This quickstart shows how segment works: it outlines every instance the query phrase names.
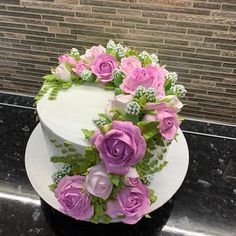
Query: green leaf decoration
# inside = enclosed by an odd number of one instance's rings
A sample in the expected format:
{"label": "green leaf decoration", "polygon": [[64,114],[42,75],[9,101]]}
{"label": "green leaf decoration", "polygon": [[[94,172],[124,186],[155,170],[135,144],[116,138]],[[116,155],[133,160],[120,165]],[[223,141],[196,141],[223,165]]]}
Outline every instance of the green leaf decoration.
{"label": "green leaf decoration", "polygon": [[94,196],[93,195],[91,201],[94,207],[94,214],[90,219],[90,221],[97,224],[97,223],[102,222],[107,224],[110,223],[111,219],[111,217],[106,214],[106,201],[100,198],[98,198]]}
{"label": "green leaf decoration", "polygon": [[87,147],[86,147],[84,156],[89,163],[89,164],[94,165],[98,164],[100,162],[100,158],[99,153],[96,148],[97,147],[91,146]]}
{"label": "green leaf decoration", "polygon": [[132,55],[133,55],[138,57],[139,54],[136,50],[132,49],[128,49],[126,52],[125,56],[128,57]]}
{"label": "green leaf decoration", "polygon": [[117,187],[119,184],[121,180],[122,176],[120,175],[113,174],[109,174],[109,177],[112,183]]}
{"label": "green leaf decoration", "polygon": [[107,90],[115,90],[116,87],[112,81],[107,83],[104,85],[104,88]]}
{"label": "green leaf decoration", "polygon": [[140,127],[141,131],[142,134],[146,141],[147,140],[148,140],[156,135],[158,132],[159,131],[157,127],[158,123],[158,121],[150,121],[152,122],[146,121],[141,121],[136,124]]}
{"label": "green leaf decoration", "polygon": [[156,149],[156,144],[153,138],[152,138],[147,141],[147,145],[148,147],[151,151]]}
{"label": "green leaf decoration", "polygon": [[161,134],[159,132],[158,135],[156,137],[156,144],[159,146],[163,146],[164,147],[165,146],[165,142]]}
{"label": "green leaf decoration", "polygon": [[143,215],[146,217],[144,218],[150,218],[152,217],[148,214]]}
{"label": "green leaf decoration", "polygon": [[50,190],[54,192],[57,187],[57,184],[53,183],[54,184],[51,184],[48,186]]}
{"label": "green leaf decoration", "polygon": [[55,163],[59,163],[72,164],[70,165],[76,164],[81,161],[84,160],[84,159],[80,153],[76,153],[72,154],[69,154],[61,156],[52,156],[50,160],[51,160],[51,162]]}
{"label": "green leaf decoration", "polygon": [[147,103],[146,96],[144,95],[140,97],[138,101],[140,106],[143,108],[146,104]]}
{"label": "green leaf decoration", "polygon": [[139,115],[135,115],[125,114],[124,120],[130,121],[135,124],[137,124],[139,120]]}
{"label": "green leaf decoration", "polygon": [[68,141],[65,141],[64,144],[65,147],[69,147],[72,146],[72,143]]}
{"label": "green leaf decoration", "polygon": [[116,88],[114,93],[115,95],[116,96],[123,93],[123,92],[120,88]]}
{"label": "green leaf decoration", "polygon": [[96,77],[92,72],[91,75],[87,78],[86,82],[95,82],[96,78]]}
{"label": "green leaf decoration", "polygon": [[105,124],[107,125],[103,125],[99,127],[100,131],[104,134],[108,132],[108,131],[112,129],[112,124]]}
{"label": "green leaf decoration", "polygon": [[52,143],[55,143],[56,142],[56,138],[52,137],[49,139]]}
{"label": "green leaf decoration", "polygon": [[109,117],[104,113],[98,113],[99,117],[104,119],[108,122],[106,123],[110,123],[113,121],[109,118],[111,117]]}
{"label": "green leaf decoration", "polygon": [[154,202],[156,202],[157,198],[155,194],[155,191],[152,189],[150,189],[149,192],[149,198],[151,202],[152,205]]}
{"label": "green leaf decoration", "polygon": [[94,130],[82,129],[82,133],[83,132],[86,139],[90,141],[90,140],[92,137],[95,131]]}
{"label": "green leaf decoration", "polygon": [[116,87],[119,88],[119,86],[122,82],[123,80],[122,75],[117,76],[119,77],[114,78],[114,80],[113,80]]}

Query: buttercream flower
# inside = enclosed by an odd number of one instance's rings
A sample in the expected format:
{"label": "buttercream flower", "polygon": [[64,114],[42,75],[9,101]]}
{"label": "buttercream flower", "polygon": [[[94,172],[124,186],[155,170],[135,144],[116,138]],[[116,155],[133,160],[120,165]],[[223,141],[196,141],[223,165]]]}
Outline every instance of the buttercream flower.
{"label": "buttercream flower", "polygon": [[142,66],[141,62],[139,60],[136,56],[130,56],[126,58],[122,58],[121,60],[121,64],[120,69],[126,74],[127,74],[131,73],[134,69]]}
{"label": "buttercream flower", "polygon": [[107,213],[110,217],[115,218],[121,216],[125,217],[120,219],[125,223],[130,224],[134,224],[138,222],[148,211],[150,206],[149,194],[149,190],[147,186],[143,185],[141,181],[138,179],[136,179],[132,186],[126,186],[122,189],[120,191],[117,196],[117,198],[113,201],[107,203]]}
{"label": "buttercream flower", "polygon": [[93,195],[101,198],[106,199],[108,198],[112,190],[113,185],[110,180],[107,174],[105,166],[101,164],[98,164],[98,165],[91,167],[87,176],[86,177],[86,185],[87,191]]}
{"label": "buttercream flower", "polygon": [[60,64],[63,63],[67,62],[68,63],[74,66],[76,66],[77,62],[74,58],[66,54],[62,55],[58,58]]}
{"label": "buttercream flower", "polygon": [[72,69],[77,75],[79,75],[85,70],[87,70],[87,66],[81,59],[76,65],[76,67]]}
{"label": "buttercream flower", "polygon": [[91,207],[91,195],[84,191],[85,177],[83,176],[66,176],[60,180],[57,187],[55,191],[55,195],[59,202],[60,203],[62,212],[78,220],[86,220],[90,218],[94,213],[94,209],[92,205]]}
{"label": "buttercream flower", "polygon": [[96,57],[96,58],[92,63],[91,69],[92,71],[98,78],[101,82],[108,82],[112,80],[112,73],[115,68],[117,68],[118,64],[114,56],[107,54],[101,54]]}
{"label": "buttercream flower", "polygon": [[89,49],[87,49],[85,53],[84,58],[87,61],[85,62],[91,63],[97,56],[106,52],[106,49],[101,45],[97,45],[99,46],[93,46]]}
{"label": "buttercream flower", "polygon": [[105,134],[100,133],[96,132],[92,138],[91,141],[97,148],[100,154],[100,157],[103,161],[107,169],[108,173],[112,173],[122,175],[128,173],[129,167],[135,164],[141,160],[145,154],[146,146],[145,140],[141,134],[140,129],[136,126],[131,123],[133,122],[119,121],[112,121],[112,129]]}
{"label": "buttercream flower", "polygon": [[129,93],[133,95],[135,94],[135,90],[140,86],[142,86],[146,88],[153,88],[155,89],[157,93],[157,97],[163,97],[164,95],[164,86],[165,76],[167,72],[163,67],[160,67],[148,66],[144,68],[137,68],[133,70],[130,74],[128,74],[126,78],[125,78],[120,86],[121,89],[127,93]]}
{"label": "buttercream flower", "polygon": [[120,94],[121,95],[114,96],[111,100],[107,105],[105,109],[107,115],[111,117],[114,115],[114,111],[113,113],[112,110],[117,110],[122,113],[124,114],[125,113],[125,109],[128,104],[133,100],[133,96],[132,95],[128,95]]}
{"label": "buttercream flower", "polygon": [[71,80],[71,73],[67,68],[65,65],[66,64],[60,64],[60,65],[56,67],[55,71],[53,73],[56,77],[64,81],[65,82],[67,82]]}
{"label": "buttercream flower", "polygon": [[154,120],[158,120],[159,122],[159,126],[162,136],[167,140],[172,140],[180,124],[176,114],[177,110],[174,108],[169,106],[165,103],[155,104],[157,103],[148,103],[145,108],[145,109],[150,110],[156,110],[156,114],[154,115],[148,114],[144,116],[144,120],[152,121]]}
{"label": "buttercream flower", "polygon": [[182,102],[175,96],[174,95],[168,103],[169,105],[177,109],[177,111],[180,111],[183,106]]}

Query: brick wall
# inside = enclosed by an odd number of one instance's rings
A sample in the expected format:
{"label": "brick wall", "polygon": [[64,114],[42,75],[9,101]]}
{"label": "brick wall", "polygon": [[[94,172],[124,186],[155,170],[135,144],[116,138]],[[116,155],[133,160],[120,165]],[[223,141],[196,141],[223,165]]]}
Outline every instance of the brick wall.
{"label": "brick wall", "polygon": [[2,90],[35,94],[41,84],[41,77],[49,71],[49,67],[56,64],[58,55],[66,51],[72,47],[76,47],[82,51],[93,44],[104,43],[111,38],[128,46],[132,46],[140,50],[154,52],[158,51],[162,64],[167,64],[168,70],[179,72],[179,82],[185,85],[189,93],[185,100],[186,106],[183,114],[193,117],[217,120],[236,124],[236,46],[235,42],[236,28],[235,24],[236,18],[236,0],[113,0],[44,0],[40,1],[26,0],[0,0],[0,89]]}

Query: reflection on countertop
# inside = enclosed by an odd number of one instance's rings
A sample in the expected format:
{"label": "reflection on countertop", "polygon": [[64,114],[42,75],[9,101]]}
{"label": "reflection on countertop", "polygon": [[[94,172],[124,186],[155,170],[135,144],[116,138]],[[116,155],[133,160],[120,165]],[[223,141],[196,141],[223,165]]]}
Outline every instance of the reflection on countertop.
{"label": "reflection on countertop", "polygon": [[7,236],[14,236],[41,235],[46,236],[63,235],[67,236],[96,234],[97,235],[155,235],[168,236],[173,235],[200,236],[213,235],[226,236],[235,235],[236,227],[236,127],[188,120],[183,123],[181,128],[184,132],[190,150],[190,163],[188,172],[184,182],[174,197],[163,206],[151,214],[151,219],[144,219],[135,225],[127,225],[120,223],[105,225],[96,225],[89,223],[76,221],[51,208],[37,194],[31,186],[26,173],[24,163],[24,153],[28,138],[36,125],[33,105],[33,98],[29,97],[0,93],[0,213],[0,235]]}

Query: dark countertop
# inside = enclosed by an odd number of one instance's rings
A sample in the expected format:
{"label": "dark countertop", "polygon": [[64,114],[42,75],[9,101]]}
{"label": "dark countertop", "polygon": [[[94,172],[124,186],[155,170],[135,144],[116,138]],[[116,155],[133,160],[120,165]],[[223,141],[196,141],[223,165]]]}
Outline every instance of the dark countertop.
{"label": "dark countertop", "polygon": [[14,236],[39,235],[48,236],[63,235],[67,236],[82,235],[119,235],[138,235],[142,236],[157,235],[166,236],[177,235],[196,236],[215,235],[225,236],[236,235],[236,127],[186,120],[181,127],[188,143],[190,154],[190,163],[188,172],[184,182],[174,197],[163,206],[151,214],[152,219],[144,219],[135,225],[126,225],[119,223],[107,225],[97,225],[73,220],[48,206],[37,194],[32,187],[27,177],[24,164],[24,154],[27,141],[32,131],[36,125],[32,98],[0,93],[0,236]]}

